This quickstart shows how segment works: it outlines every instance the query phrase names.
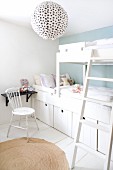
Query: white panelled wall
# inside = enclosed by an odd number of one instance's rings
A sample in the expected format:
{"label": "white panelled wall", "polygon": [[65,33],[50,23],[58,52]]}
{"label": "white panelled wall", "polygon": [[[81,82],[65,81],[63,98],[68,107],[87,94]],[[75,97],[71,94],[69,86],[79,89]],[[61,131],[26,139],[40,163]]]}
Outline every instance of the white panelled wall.
{"label": "white panelled wall", "polygon": [[[16,25],[0,20],[0,94],[3,93],[7,88],[15,86],[20,86],[20,79],[23,78],[27,78],[32,86],[33,82],[33,78],[34,74],[47,73],[47,74],[54,73],[55,73],[56,52],[58,51],[58,40],[53,41],[51,40],[44,40],[37,35],[32,29],[25,27]],[[9,122],[9,115],[10,107],[6,107],[5,104],[5,98],[0,95],[0,124]],[[26,99],[23,96],[24,100]],[[27,103],[25,102],[25,104],[29,104]]]}

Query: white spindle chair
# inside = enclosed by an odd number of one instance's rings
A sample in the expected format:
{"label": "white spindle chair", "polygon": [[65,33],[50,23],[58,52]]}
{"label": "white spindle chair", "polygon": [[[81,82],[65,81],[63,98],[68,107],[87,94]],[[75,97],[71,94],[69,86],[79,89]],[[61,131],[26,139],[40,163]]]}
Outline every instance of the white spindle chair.
{"label": "white spindle chair", "polygon": [[[21,129],[25,129],[27,132],[27,142],[29,138],[28,131],[28,116],[33,115],[34,119],[35,118],[37,129],[39,130],[38,124],[36,119],[35,110],[33,108],[27,107],[22,107],[22,105],[20,93],[20,89],[16,87],[14,88],[10,88],[5,91],[6,94],[8,98],[10,104],[12,108],[12,114],[8,130],[7,134],[7,138],[9,136],[9,132],[11,127],[19,128]],[[19,116],[20,116],[19,122],[19,126],[16,126],[12,124],[13,118],[14,115]],[[26,119],[26,126],[25,128],[20,126],[20,121],[22,116],[24,116]]]}

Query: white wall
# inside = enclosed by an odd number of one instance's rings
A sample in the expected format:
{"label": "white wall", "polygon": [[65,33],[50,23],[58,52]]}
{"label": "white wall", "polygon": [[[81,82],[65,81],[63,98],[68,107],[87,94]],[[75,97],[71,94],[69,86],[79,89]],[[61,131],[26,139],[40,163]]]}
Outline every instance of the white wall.
{"label": "white wall", "polygon": [[[30,84],[33,84],[33,75],[37,73],[55,73],[55,67],[56,53],[58,49],[58,40],[53,41],[49,40],[44,40],[37,35],[32,29],[16,25],[6,22],[0,21],[0,94],[4,92],[7,88],[15,86],[20,86],[20,79],[22,78],[26,78],[29,80]],[[0,96],[0,124],[5,123],[9,121],[9,112],[10,108],[5,106],[5,101],[4,97]]]}

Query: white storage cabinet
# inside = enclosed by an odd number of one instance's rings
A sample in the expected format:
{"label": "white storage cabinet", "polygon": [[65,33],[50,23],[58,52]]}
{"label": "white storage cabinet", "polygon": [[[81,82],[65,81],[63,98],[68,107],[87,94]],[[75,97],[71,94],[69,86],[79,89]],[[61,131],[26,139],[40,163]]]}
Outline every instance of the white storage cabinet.
{"label": "white storage cabinet", "polygon": [[[96,150],[97,148],[97,130],[86,125],[82,125],[82,128],[80,136],[80,142],[81,142],[92,148]],[[72,122],[72,138],[75,138],[75,136],[77,132],[78,121],[79,115],[75,113],[73,113]],[[84,118],[95,123],[97,123],[97,121],[89,118]]]}
{"label": "white storage cabinet", "polygon": [[71,137],[72,122],[72,112],[69,111],[61,108],[59,107],[54,106],[54,128],[66,134]]}
{"label": "white storage cabinet", "polygon": [[36,100],[35,103],[36,115],[38,119],[47,124],[48,124],[48,125],[53,127],[53,105],[46,103],[48,102],[39,101],[41,100]]}

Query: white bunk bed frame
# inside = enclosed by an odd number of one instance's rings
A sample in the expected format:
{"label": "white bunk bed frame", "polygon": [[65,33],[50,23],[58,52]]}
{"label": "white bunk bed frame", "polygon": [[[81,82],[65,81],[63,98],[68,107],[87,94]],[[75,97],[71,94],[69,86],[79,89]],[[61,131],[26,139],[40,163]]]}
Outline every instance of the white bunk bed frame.
{"label": "white bunk bed frame", "polygon": [[[83,95],[81,113],[79,119],[78,127],[78,131],[75,140],[75,146],[74,153],[73,157],[72,164],[71,168],[73,168],[75,164],[75,160],[77,152],[77,147],[81,147],[83,149],[88,151],[89,152],[96,154],[96,156],[100,155],[95,151],[93,151],[87,147],[85,147],[78,144],[80,143],[79,141],[81,129],[81,123],[85,122],[84,121],[83,119],[86,101],[96,102],[100,104],[104,104],[112,107],[111,113],[111,117],[109,129],[109,139],[108,148],[106,156],[106,162],[105,160],[104,170],[109,170],[110,164],[111,152],[112,146],[113,128],[113,102],[109,104],[106,102],[94,100],[90,99],[86,100],[87,96],[88,86],[89,80],[92,80],[113,82],[113,79],[107,78],[90,77],[90,72],[92,64],[92,63],[96,63],[107,65],[113,63],[113,48],[107,48],[103,49],[87,49],[79,50],[75,52],[68,52],[67,50],[64,52],[58,52],[57,54],[56,73],[57,76],[56,79],[57,93],[60,98],[60,64],[63,63],[70,63],[83,64],[84,66],[87,64],[88,64],[88,68],[86,76],[86,78],[84,86],[84,91]],[[107,131],[105,130],[107,129],[102,126],[99,126],[93,123],[86,121],[85,124],[94,128]],[[85,73],[85,66],[84,68],[84,73]],[[84,74],[83,78],[86,75]]]}
{"label": "white bunk bed frame", "polygon": [[[95,65],[113,65],[113,55],[112,57],[113,51],[113,45],[112,48],[108,48],[102,49],[104,48],[98,49],[89,49],[81,47],[81,49],[71,52],[65,51],[66,52],[62,51],[64,52],[58,52],[56,56],[56,81],[57,95],[60,96],[60,65],[61,63],[65,63],[82,64],[83,66],[83,85],[84,83],[84,82],[86,74],[86,69],[87,71],[86,67],[89,61],[90,57],[95,57],[94,59],[95,61],[96,62],[93,62],[93,65],[97,64]],[[97,61],[96,63],[97,60],[96,61],[95,59],[97,59],[98,58],[98,63]],[[107,55],[107,59],[106,57]]]}
{"label": "white bunk bed frame", "polygon": [[56,63],[56,81],[57,95],[60,96],[60,64],[63,63],[72,63],[79,64],[83,64],[83,82],[84,82],[86,70],[86,66],[88,62],[88,60],[92,53],[92,50],[86,50],[82,51],[84,50],[78,50],[80,51],[76,51],[76,56],[79,56],[79,58],[75,58],[75,54],[70,53],[66,52],[62,53],[58,52],[57,54]]}

